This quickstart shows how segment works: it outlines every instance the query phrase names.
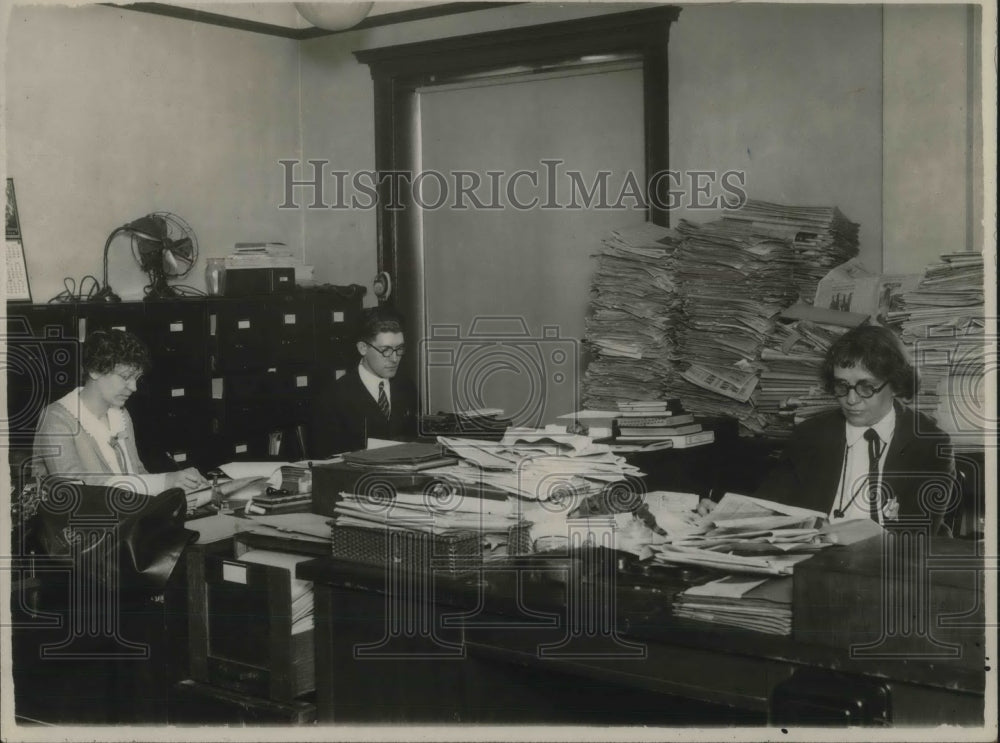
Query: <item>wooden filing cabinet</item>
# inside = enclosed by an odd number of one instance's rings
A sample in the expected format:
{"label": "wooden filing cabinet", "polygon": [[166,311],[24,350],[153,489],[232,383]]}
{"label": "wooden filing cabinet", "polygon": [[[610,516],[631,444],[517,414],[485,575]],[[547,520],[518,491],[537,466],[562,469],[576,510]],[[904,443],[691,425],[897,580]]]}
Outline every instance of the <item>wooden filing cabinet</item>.
{"label": "wooden filing cabinet", "polygon": [[207,468],[236,459],[258,459],[268,454],[268,434],[283,431],[280,457],[296,459],[308,455],[297,445],[296,427],[309,425],[312,401],[322,388],[358,358],[350,335],[362,310],[363,287],[352,287],[328,292],[299,291],[293,294],[243,298],[189,298],[108,304],[8,305],[6,323],[8,350],[8,406],[6,426],[12,447],[29,451],[41,409],[79,385],[79,341],[98,329],[122,328],[140,336],[151,350],[152,367],[127,405],[136,426],[140,457],[153,472],[180,465]]}

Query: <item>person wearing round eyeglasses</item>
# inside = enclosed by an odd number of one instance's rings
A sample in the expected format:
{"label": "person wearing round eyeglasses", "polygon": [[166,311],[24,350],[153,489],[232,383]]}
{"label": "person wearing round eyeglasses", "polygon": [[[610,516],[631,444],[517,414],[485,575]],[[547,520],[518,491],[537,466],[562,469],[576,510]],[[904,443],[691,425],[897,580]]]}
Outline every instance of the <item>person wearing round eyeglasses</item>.
{"label": "person wearing round eyeglasses", "polygon": [[315,457],[325,458],[334,454],[366,448],[369,439],[407,439],[416,436],[416,392],[411,383],[398,375],[402,359],[407,350],[401,317],[385,306],[364,310],[356,337],[356,348],[360,357],[359,362],[320,394],[316,402],[312,429],[310,450]]}
{"label": "person wearing round eyeglasses", "polygon": [[83,385],[44,408],[37,427],[34,444],[36,474],[67,476],[90,485],[113,485],[153,495],[177,486],[189,491],[208,485],[196,468],[158,474],[150,474],[139,458],[136,446],[134,426],[125,404],[137,390],[138,381],[150,365],[149,351],[136,336],[120,329],[90,333],[82,348]]}
{"label": "person wearing round eyeglasses", "polygon": [[795,428],[782,457],[754,495],[766,499],[828,513],[831,520],[871,519],[886,527],[903,517],[930,518],[936,530],[947,510],[955,505],[955,470],[948,437],[929,418],[910,409],[900,401],[914,397],[918,377],[899,339],[886,327],[864,325],[848,331],[829,348],[822,366],[822,381],[839,402],[839,409],[810,418]]}

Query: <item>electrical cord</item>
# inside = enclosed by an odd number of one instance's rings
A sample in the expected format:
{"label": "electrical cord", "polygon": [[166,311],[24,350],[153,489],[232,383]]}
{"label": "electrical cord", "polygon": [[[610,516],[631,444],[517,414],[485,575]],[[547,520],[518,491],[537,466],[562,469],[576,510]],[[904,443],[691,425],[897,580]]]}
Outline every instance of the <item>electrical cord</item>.
{"label": "electrical cord", "polygon": [[[63,281],[64,287],[62,291],[47,301],[51,304],[56,303],[66,303],[87,301],[100,291],[101,287],[100,281],[92,275],[88,274],[81,279],[79,285],[79,292],[77,292],[77,282],[71,277],[64,277]],[[90,281],[89,288],[85,293],[84,288],[88,286],[88,280]]]}

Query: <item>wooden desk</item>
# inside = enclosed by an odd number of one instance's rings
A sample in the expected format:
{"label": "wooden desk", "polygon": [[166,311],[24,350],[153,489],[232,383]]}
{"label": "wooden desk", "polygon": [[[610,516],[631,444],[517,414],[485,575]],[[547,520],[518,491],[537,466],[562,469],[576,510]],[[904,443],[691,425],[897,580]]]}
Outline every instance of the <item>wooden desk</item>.
{"label": "wooden desk", "polygon": [[[801,669],[817,669],[877,680],[889,687],[892,724],[982,724],[984,707],[983,628],[971,629],[963,638],[964,656],[958,659],[854,658],[846,649],[678,620],[668,611],[672,595],[682,587],[679,571],[653,576],[615,574],[613,594],[607,594],[607,583],[579,576],[600,573],[563,561],[539,570],[521,566],[487,568],[480,576],[466,580],[390,573],[382,568],[322,558],[299,565],[297,575],[315,582],[317,715],[320,722],[570,722],[680,725],[713,719],[722,724],[765,724],[773,689]],[[590,603],[605,611],[587,614],[587,596],[614,595],[614,601]],[[734,719],[710,715],[697,702],[728,708]],[[679,708],[673,696],[697,701]]]}

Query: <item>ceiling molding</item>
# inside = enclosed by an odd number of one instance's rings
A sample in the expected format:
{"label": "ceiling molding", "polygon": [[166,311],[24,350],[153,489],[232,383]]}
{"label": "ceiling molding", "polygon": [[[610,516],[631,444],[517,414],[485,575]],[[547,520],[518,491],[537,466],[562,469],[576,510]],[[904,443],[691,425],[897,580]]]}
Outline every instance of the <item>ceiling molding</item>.
{"label": "ceiling molding", "polygon": [[339,31],[331,31],[313,27],[295,28],[238,18],[231,16],[157,2],[142,2],[124,5],[106,4],[106,6],[152,14],[296,40],[305,40],[387,25],[435,18],[464,13],[522,4],[518,2],[452,2],[420,8],[370,16],[352,28]]}

